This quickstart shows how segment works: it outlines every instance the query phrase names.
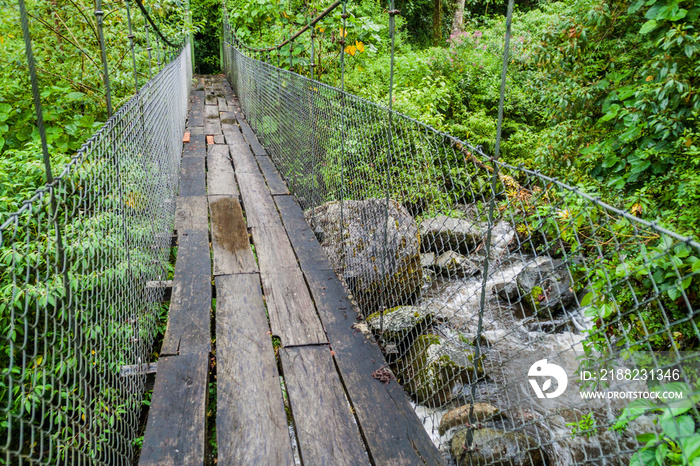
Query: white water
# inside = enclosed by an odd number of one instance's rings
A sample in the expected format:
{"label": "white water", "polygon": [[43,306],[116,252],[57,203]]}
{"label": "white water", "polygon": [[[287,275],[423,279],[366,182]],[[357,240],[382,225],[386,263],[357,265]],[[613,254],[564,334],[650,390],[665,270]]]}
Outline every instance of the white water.
{"label": "white water", "polygon": [[[493,292],[494,285],[503,282],[512,282],[524,267],[546,262],[548,258],[520,257],[515,261],[504,263],[491,274],[485,285],[485,307],[481,332],[487,381],[477,384],[477,401],[493,404],[505,415],[505,419],[496,422],[491,426],[501,430],[522,430],[543,447],[551,465],[589,464],[612,465],[626,465],[629,460],[616,452],[637,450],[635,434],[654,430],[649,418],[643,417],[632,423],[623,436],[606,429],[615,419],[625,403],[619,400],[582,400],[577,386],[579,357],[583,355],[582,342],[586,336],[581,331],[591,328],[592,324],[579,309],[560,318],[563,324],[558,333],[546,333],[535,329],[542,320],[532,316],[521,305],[509,305],[499,300]],[[482,283],[480,276],[465,280],[437,280],[424,292],[422,303],[431,306],[445,323],[436,329],[442,336],[454,341],[474,341],[477,335]],[[570,384],[563,395],[555,399],[539,400],[533,393],[528,381],[527,373],[533,362],[545,358],[567,369]],[[451,438],[459,428],[451,429],[441,436],[437,431],[441,418],[450,409],[465,403],[467,396],[449,406],[435,409],[419,405],[413,407],[434,443],[443,452],[449,452]],[[573,436],[567,423],[576,422],[591,412],[601,427],[589,438],[585,436]],[[452,391],[459,393],[460,387]]]}

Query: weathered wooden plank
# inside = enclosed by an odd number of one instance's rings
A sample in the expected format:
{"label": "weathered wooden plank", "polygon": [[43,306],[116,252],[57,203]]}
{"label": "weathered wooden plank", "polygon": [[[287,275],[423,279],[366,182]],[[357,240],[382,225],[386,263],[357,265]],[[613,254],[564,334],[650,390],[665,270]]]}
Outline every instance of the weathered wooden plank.
{"label": "weathered wooden plank", "polygon": [[225,145],[216,144],[209,146],[207,162],[207,191],[209,195],[228,195],[237,196],[238,194],[233,167],[229,154],[229,148]]}
{"label": "weathered wooden plank", "polygon": [[217,103],[217,96],[213,94],[207,94],[205,98],[205,104],[208,105],[216,105]]}
{"label": "weathered wooden plank", "polygon": [[228,110],[227,103],[225,97],[218,97],[217,100],[218,105],[220,113],[222,111],[226,111]]}
{"label": "weathered wooden plank", "polygon": [[234,160],[236,171],[236,175],[244,206],[247,223],[248,227],[268,227],[272,224],[281,224],[274,202],[266,186],[260,173],[253,173],[243,170],[239,171],[239,165],[234,156]]}
{"label": "weathered wooden plank", "polygon": [[280,338],[282,345],[290,346],[327,343],[327,339],[304,280],[302,273],[298,267],[267,269],[261,267],[261,279],[266,300],[272,333]]}
{"label": "weathered wooden plank", "polygon": [[209,135],[213,135],[222,134],[220,122],[218,118],[216,119],[208,119],[204,121],[205,134]]}
{"label": "weathered wooden plank", "polygon": [[211,216],[211,226],[213,257],[213,272],[214,276],[229,274],[253,273],[258,271],[257,266],[250,245],[248,233],[240,205],[236,197],[230,196],[209,196]]}
{"label": "weathered wooden plank", "polygon": [[190,129],[190,142],[183,144],[183,150],[182,157],[193,157],[204,158],[206,154],[206,139],[202,127],[199,127]]}
{"label": "weathered wooden plank", "polygon": [[393,381],[386,385],[370,377],[374,371],[387,365],[376,343],[359,332],[351,332],[351,326],[356,322],[357,314],[347,296],[347,292],[332,270],[311,270],[305,269],[304,273],[334,353],[335,360],[348,396],[358,419],[372,459],[375,464],[388,465],[423,464],[445,464],[444,460],[430,439],[400,385]]}
{"label": "weathered wooden plank", "polygon": [[216,322],[217,334],[226,337],[217,339],[217,430],[218,464],[243,465],[251,464],[290,465],[294,463],[275,356],[265,314],[258,276],[254,274],[216,276],[216,286],[218,290]]}
{"label": "weathered wooden plank", "polygon": [[206,196],[189,196],[187,197],[178,197],[176,205],[175,226],[175,230],[181,233],[190,230],[208,231],[208,224],[207,201]]}
{"label": "weathered wooden plank", "polygon": [[222,131],[225,139],[225,143],[229,145],[238,146],[245,146],[247,149],[247,145],[242,135],[239,130],[236,124],[235,129],[230,127],[226,128],[222,127]]}
{"label": "weathered wooden plank", "polygon": [[289,268],[298,266],[297,260],[287,234],[279,221],[269,221],[266,226],[251,228],[251,233],[253,237],[258,261],[262,270],[274,270],[277,268]]}
{"label": "weathered wooden plank", "polygon": [[205,162],[204,158],[194,157],[184,157],[181,159],[179,196],[206,196],[205,168]]}
{"label": "weathered wooden plank", "polygon": [[256,157],[258,164],[264,176],[272,195],[283,195],[290,194],[286,184],[279,173],[271,160],[268,156],[260,156]]}
{"label": "weathered wooden plank", "polygon": [[245,119],[240,117],[238,113],[236,113],[237,119],[243,135],[253,151],[254,155],[259,156],[263,156],[267,155],[265,150],[258,140],[257,137],[248,124]]}
{"label": "weathered wooden plank", "polygon": [[218,119],[219,117],[219,110],[217,105],[206,105],[204,108],[204,116],[205,120],[208,119]]}
{"label": "weathered wooden plank", "polygon": [[233,145],[247,145],[237,123],[235,116],[232,112],[220,112],[220,116],[221,128],[226,140],[226,144]]}
{"label": "weathered wooden plank", "polygon": [[293,196],[275,196],[274,200],[277,206],[290,241],[295,251],[300,265],[303,270],[333,270],[332,265],[326,254],[309,225],[304,218],[302,210],[296,201]]}
{"label": "weathered wooden plank", "polygon": [[[249,174],[262,175],[253,155],[247,144],[239,145],[233,144],[235,145],[229,145],[230,152],[234,165],[235,170],[237,174]],[[264,183],[263,178],[259,175],[259,179]]]}
{"label": "weathered wooden plank", "polygon": [[161,357],[158,363],[158,370],[139,462],[140,465],[201,465],[204,461],[205,447],[207,390],[209,357],[208,351],[186,355]]}
{"label": "weathered wooden plank", "polygon": [[209,236],[207,231],[190,230],[180,233],[177,259],[174,273],[172,294],[167,326],[162,347],[161,354],[188,354],[197,352],[210,351],[210,319],[212,295],[211,290],[211,265],[209,245]]}
{"label": "weathered wooden plank", "polygon": [[203,126],[204,107],[205,92],[200,90],[196,90],[191,93],[191,99],[189,112],[188,114],[187,127],[194,127]]}
{"label": "weathered wooden plank", "polygon": [[[348,403],[345,396],[342,385],[334,366],[330,350],[327,346],[280,348],[279,353],[290,403],[295,422],[302,463],[307,464],[350,465],[365,465],[370,463]],[[375,413],[379,416],[384,413]]]}

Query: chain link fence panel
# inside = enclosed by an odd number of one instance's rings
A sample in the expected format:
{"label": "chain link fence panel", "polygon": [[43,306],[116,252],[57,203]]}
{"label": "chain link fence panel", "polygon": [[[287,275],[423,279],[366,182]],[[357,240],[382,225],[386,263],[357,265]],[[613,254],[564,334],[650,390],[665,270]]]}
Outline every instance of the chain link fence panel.
{"label": "chain link fence panel", "polygon": [[188,44],[86,142],[53,183],[42,187],[0,226],[0,321],[2,348],[0,352],[0,464],[130,464],[133,459],[146,378],[145,369],[151,355],[162,305],[163,289],[146,286],[151,281],[167,280],[180,159],[191,77],[190,49]]}
{"label": "chain link fence panel", "polygon": [[[673,464],[694,464],[700,454],[698,370],[700,366],[700,244],[604,203],[591,194],[534,171],[494,161],[481,150],[401,114],[322,83],[244,55],[228,38],[224,48],[225,70],[249,122],[300,203],[313,230],[358,305],[365,329],[379,339],[392,372],[415,403],[416,410],[437,446],[456,464],[596,464],[607,465],[650,464],[650,455],[676,455]],[[662,398],[669,391],[677,398]]]}

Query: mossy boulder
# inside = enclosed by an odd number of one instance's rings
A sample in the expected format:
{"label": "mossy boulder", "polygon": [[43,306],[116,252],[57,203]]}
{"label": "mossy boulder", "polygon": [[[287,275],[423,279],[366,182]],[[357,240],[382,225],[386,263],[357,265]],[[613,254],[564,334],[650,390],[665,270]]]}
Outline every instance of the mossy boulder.
{"label": "mossy boulder", "polygon": [[[413,332],[420,333],[431,323],[433,316],[427,307],[411,306],[398,306],[384,311],[383,326],[383,337],[385,341],[399,343]],[[381,316],[380,311],[370,315],[365,319],[371,331],[378,334],[380,332]]]}
{"label": "mossy boulder", "polygon": [[567,307],[574,301],[575,295],[567,264],[563,261],[558,259],[551,259],[541,264],[526,267],[516,276],[516,283],[521,297],[537,317],[546,317],[554,315]]}
{"label": "mossy boulder", "polygon": [[[464,405],[447,412],[441,419],[438,430],[440,435],[443,435],[451,428],[468,423],[470,414],[472,411],[472,405]],[[487,403],[475,403],[473,406],[473,414],[475,423],[479,423],[502,418],[501,410]]]}
{"label": "mossy boulder", "polygon": [[[415,339],[408,352],[397,364],[398,376],[405,390],[414,398],[417,403],[433,407],[441,406],[453,399],[453,390],[456,386],[468,383],[474,377],[474,348],[441,339],[438,335],[424,334]],[[478,365],[478,375],[483,374],[483,367]]]}
{"label": "mossy boulder", "polygon": [[461,278],[473,276],[481,272],[481,268],[472,261],[457,252],[451,251],[447,251],[439,256],[435,261],[433,267],[437,272],[444,276],[452,278]]}
{"label": "mossy boulder", "polygon": [[495,466],[541,466],[545,464],[545,456],[537,442],[522,432],[505,432],[493,429],[486,428],[473,431],[473,449],[469,450],[465,448],[466,441],[468,433],[468,429],[461,430],[452,438],[450,451],[459,466],[465,465],[478,466],[484,465]]}
{"label": "mossy boulder", "polygon": [[485,232],[482,224],[473,220],[462,219],[443,216],[437,216],[437,217],[424,219],[420,224],[421,247],[424,252],[432,251],[440,254],[447,251],[455,251],[464,254],[468,254],[475,249],[477,244],[480,243],[485,236]]}
{"label": "mossy boulder", "polygon": [[[341,272],[363,313],[370,315],[382,306],[391,307],[402,305],[419,290],[422,282],[422,271],[420,255],[420,238],[417,224],[405,208],[392,199],[388,204],[388,223],[385,216],[387,203],[385,199],[369,199],[360,201],[344,201],[341,213],[341,204],[337,201],[326,203],[304,213],[313,228],[334,267]],[[385,224],[387,242],[385,251]],[[341,217],[344,223],[341,229]]]}

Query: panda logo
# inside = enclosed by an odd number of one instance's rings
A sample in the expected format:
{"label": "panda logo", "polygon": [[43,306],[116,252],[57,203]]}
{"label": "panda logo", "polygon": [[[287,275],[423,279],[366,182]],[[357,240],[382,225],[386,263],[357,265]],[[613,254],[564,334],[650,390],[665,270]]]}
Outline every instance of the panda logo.
{"label": "panda logo", "polygon": [[[528,372],[529,382],[538,398],[555,398],[561,395],[566,389],[568,382],[568,377],[564,369],[558,365],[547,362],[547,359],[542,359],[534,363],[530,368]],[[552,386],[552,378],[557,382],[556,390],[548,392]],[[544,378],[542,385],[539,384],[538,379]]]}

